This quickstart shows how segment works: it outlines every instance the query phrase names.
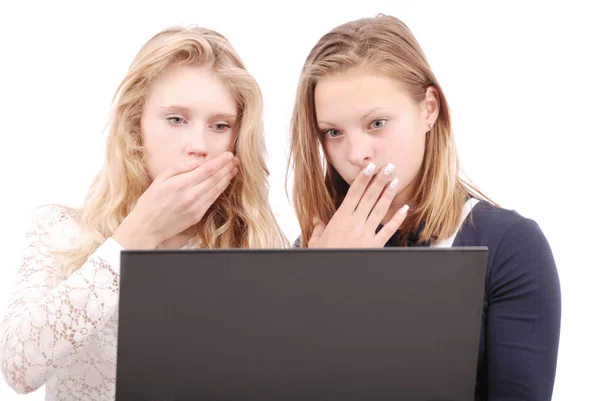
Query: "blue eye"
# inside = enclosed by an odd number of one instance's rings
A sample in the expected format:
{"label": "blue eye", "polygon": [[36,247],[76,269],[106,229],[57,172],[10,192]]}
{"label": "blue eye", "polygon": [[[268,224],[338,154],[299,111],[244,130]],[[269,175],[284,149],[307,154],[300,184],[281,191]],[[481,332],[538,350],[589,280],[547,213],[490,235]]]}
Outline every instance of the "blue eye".
{"label": "blue eye", "polygon": [[341,132],[339,130],[335,129],[329,129],[324,131],[324,134],[330,137],[331,138],[335,138],[340,136],[341,134]]}
{"label": "blue eye", "polygon": [[383,128],[386,124],[388,120],[384,119],[378,119],[371,122],[370,127],[372,129],[379,129]]}
{"label": "blue eye", "polygon": [[185,123],[185,119],[182,117],[178,116],[174,116],[172,117],[168,117],[167,120],[168,121],[172,124],[175,125],[181,125]]}
{"label": "blue eye", "polygon": [[232,127],[229,124],[225,123],[217,123],[212,126],[215,131],[222,132]]}

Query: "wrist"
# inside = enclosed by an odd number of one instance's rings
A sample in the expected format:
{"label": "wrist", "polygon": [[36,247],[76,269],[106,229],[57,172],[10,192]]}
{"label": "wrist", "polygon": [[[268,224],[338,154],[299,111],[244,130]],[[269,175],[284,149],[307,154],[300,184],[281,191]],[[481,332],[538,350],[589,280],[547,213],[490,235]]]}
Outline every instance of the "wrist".
{"label": "wrist", "polygon": [[111,237],[116,241],[126,250],[152,249],[156,249],[161,242],[144,224],[142,219],[137,219],[131,214],[123,220],[123,221],[115,231]]}

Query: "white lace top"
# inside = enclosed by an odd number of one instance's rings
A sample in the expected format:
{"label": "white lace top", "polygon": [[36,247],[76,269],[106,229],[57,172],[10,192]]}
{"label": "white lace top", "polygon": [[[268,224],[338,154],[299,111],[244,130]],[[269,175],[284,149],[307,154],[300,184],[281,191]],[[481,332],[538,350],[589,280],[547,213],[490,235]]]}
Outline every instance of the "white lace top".
{"label": "white lace top", "polygon": [[69,248],[80,235],[73,210],[59,206],[44,206],[37,209],[33,222],[26,234],[26,240],[18,272],[16,288],[10,299],[6,314],[0,326],[0,353],[1,369],[8,384],[19,393],[31,392],[45,385],[46,389],[46,400],[114,400],[116,370],[117,314],[119,283],[119,267],[121,246],[110,238],[96,250],[79,270],[67,277],[60,267],[56,256],[50,250]]}

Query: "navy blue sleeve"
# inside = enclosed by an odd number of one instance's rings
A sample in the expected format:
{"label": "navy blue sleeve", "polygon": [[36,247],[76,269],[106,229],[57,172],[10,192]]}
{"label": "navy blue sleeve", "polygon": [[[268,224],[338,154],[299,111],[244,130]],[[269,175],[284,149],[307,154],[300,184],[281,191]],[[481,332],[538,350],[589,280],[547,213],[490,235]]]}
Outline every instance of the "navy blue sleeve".
{"label": "navy blue sleeve", "polygon": [[559,279],[553,255],[547,240],[535,221],[528,219],[521,219],[507,230],[494,255],[488,278],[487,305],[485,339],[486,344],[485,357],[487,361],[486,378],[482,378],[487,384],[487,401],[550,401],[554,385],[561,320],[561,297]]}

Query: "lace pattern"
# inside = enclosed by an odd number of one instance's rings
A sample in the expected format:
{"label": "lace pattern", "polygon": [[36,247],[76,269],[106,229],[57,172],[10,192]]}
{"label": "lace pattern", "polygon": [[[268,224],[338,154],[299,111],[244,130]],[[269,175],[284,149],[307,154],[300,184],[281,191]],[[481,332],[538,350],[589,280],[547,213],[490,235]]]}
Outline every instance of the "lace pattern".
{"label": "lace pattern", "polygon": [[6,314],[0,326],[1,369],[9,385],[19,393],[27,393],[46,385],[46,400],[103,400],[114,399],[114,386],[116,370],[117,314],[119,275],[120,245],[110,238],[96,250],[79,270],[67,278],[62,271],[58,257],[51,251],[71,247],[80,235],[74,210],[59,206],[44,206],[37,209],[32,224],[26,234],[25,243],[17,276],[16,288],[10,299]]}

